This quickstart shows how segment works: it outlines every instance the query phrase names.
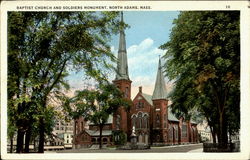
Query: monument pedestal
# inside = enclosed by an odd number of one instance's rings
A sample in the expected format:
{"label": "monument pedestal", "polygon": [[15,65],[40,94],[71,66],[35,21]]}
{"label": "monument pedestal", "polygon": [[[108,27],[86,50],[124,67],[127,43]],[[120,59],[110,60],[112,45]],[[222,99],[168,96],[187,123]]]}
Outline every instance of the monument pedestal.
{"label": "monument pedestal", "polygon": [[127,143],[126,145],[118,147],[117,149],[120,150],[118,149],[123,150],[139,150],[150,149],[150,146],[147,144],[138,144],[137,141],[137,137],[135,133],[135,127],[133,127],[132,133],[130,137],[130,143]]}

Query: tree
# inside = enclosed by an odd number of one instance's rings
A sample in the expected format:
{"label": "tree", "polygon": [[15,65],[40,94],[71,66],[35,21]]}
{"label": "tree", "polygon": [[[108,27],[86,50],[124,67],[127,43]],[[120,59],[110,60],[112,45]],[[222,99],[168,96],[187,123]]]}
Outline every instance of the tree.
{"label": "tree", "polygon": [[[102,80],[104,77],[102,71],[111,67],[110,62],[115,61],[114,56],[111,52],[108,42],[112,33],[116,33],[118,23],[117,16],[117,12],[9,12],[8,17],[8,101],[13,101],[13,105],[8,107],[16,113],[15,121],[17,128],[17,153],[24,152],[23,148],[24,134],[26,134],[26,146],[30,145],[29,144],[33,122],[38,121],[39,135],[39,152],[43,152],[44,140],[44,135],[46,128],[45,120],[49,97],[59,93],[61,87],[68,87],[65,78],[69,69],[77,71],[83,70],[86,76],[94,77],[95,79]],[[25,151],[28,152],[27,146]]]}
{"label": "tree", "polygon": [[77,91],[75,97],[68,99],[64,105],[64,106],[66,110],[73,119],[80,118],[78,117],[83,116],[85,120],[88,120],[98,126],[100,134],[99,135],[100,140],[99,143],[99,147],[101,150],[102,146],[102,133],[104,125],[106,124],[109,117],[111,115],[119,108],[117,107],[123,106],[127,108],[131,106],[131,102],[123,98],[123,95],[119,89],[113,84],[109,84],[109,82],[104,82],[99,85],[95,90],[91,90],[85,89],[81,91]]}
{"label": "tree", "polygon": [[[207,117],[209,125],[217,134],[219,142],[222,148],[226,146],[228,129],[233,126],[239,126],[239,121],[231,122],[229,124],[229,115],[234,115],[235,119],[239,119],[239,99],[240,65],[240,43],[239,20],[239,12],[235,11],[206,11],[202,12],[181,12],[178,19],[174,20],[175,27],[173,27],[169,42],[161,46],[162,49],[168,49],[164,56],[166,60],[165,68],[166,74],[171,80],[175,80],[175,87],[170,96],[170,97],[173,102],[173,110],[186,115],[190,109],[196,108]],[[238,100],[233,102],[232,99]]]}

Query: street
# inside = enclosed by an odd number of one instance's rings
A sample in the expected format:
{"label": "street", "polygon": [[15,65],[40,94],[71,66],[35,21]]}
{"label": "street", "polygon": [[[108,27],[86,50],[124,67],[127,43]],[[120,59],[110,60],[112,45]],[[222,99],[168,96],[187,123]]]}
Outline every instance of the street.
{"label": "street", "polygon": [[[165,153],[172,152],[170,153],[177,152],[186,152],[201,153],[202,151],[202,143],[198,144],[180,145],[169,146],[157,147],[151,147],[151,149],[143,150],[117,150],[114,148],[107,148],[99,150],[100,149],[85,149],[87,148],[75,149],[67,150],[57,151],[57,153]],[[54,152],[52,151],[48,152],[46,153],[49,153]]]}

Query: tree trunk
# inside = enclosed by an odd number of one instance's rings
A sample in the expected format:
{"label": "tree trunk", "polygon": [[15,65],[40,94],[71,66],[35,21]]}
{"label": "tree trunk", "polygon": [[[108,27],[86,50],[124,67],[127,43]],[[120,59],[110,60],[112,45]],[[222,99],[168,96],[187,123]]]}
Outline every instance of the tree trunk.
{"label": "tree trunk", "polygon": [[10,139],[10,153],[13,153],[13,135]]}
{"label": "tree trunk", "polygon": [[33,142],[34,148],[34,152],[36,152],[36,139],[35,137]]}
{"label": "tree trunk", "polygon": [[216,133],[214,132],[212,132],[212,140],[215,145],[216,142]]}
{"label": "tree trunk", "polygon": [[219,113],[219,134],[218,141],[221,145],[223,141],[223,118],[222,113]]}
{"label": "tree trunk", "polygon": [[24,142],[23,144],[24,138],[24,132],[25,134],[24,130],[20,129],[18,129],[17,136],[17,142],[16,149],[16,153],[22,153],[23,151],[23,146]]}
{"label": "tree trunk", "polygon": [[228,144],[228,127],[226,126],[228,126],[226,117],[225,116],[225,112],[223,115],[223,144]]}
{"label": "tree trunk", "polygon": [[45,119],[41,118],[39,120],[39,140],[38,153],[44,153],[44,143],[45,139],[44,135],[45,131],[44,120]]}
{"label": "tree trunk", "polygon": [[99,128],[100,128],[100,132],[99,139],[100,139],[99,144],[99,149],[102,149],[102,135],[103,125],[100,125]]}
{"label": "tree trunk", "polygon": [[29,147],[31,136],[31,125],[30,123],[27,132],[26,130],[25,143],[25,150],[24,151],[25,153],[29,153]]}
{"label": "tree trunk", "polygon": [[216,141],[216,134],[215,127],[213,127],[209,125],[211,131],[212,137],[212,141],[215,145]]}
{"label": "tree trunk", "polygon": [[227,146],[227,130],[225,124],[225,120],[224,113],[219,113],[219,135],[218,139],[219,143],[219,148],[221,149],[225,149]]}
{"label": "tree trunk", "polygon": [[127,136],[127,141],[130,141],[130,135],[132,134],[131,130],[132,131],[130,117],[130,111],[129,110],[125,110],[127,111],[127,128],[128,130],[126,134]]}

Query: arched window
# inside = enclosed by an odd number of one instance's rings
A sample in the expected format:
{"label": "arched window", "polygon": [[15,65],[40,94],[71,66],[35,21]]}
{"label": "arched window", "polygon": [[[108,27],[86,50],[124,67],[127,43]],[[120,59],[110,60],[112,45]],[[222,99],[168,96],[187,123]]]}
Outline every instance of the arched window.
{"label": "arched window", "polygon": [[128,98],[129,94],[129,88],[127,87],[125,88],[124,97],[127,98]]}
{"label": "arched window", "polygon": [[142,113],[140,111],[138,114],[139,127],[137,128],[142,128]]}
{"label": "arched window", "polygon": [[145,114],[144,117],[144,121],[143,123],[144,125],[143,124],[144,128],[148,128],[148,115]]}
{"label": "arched window", "polygon": [[132,117],[132,128],[134,126],[136,129],[136,116],[134,114]]}
{"label": "arched window", "polygon": [[178,126],[175,126],[175,139],[178,140]]}
{"label": "arched window", "polygon": [[117,115],[116,122],[116,129],[119,130],[120,128],[120,118],[121,120],[120,115]]}
{"label": "arched window", "polygon": [[158,113],[156,116],[156,127],[159,128],[160,128],[160,118]]}
{"label": "arched window", "polygon": [[182,126],[182,137],[187,137],[187,125],[183,123]]}
{"label": "arched window", "polygon": [[170,126],[168,132],[168,136],[171,141],[173,137],[173,135],[172,137],[173,133],[173,129],[172,126]]}

